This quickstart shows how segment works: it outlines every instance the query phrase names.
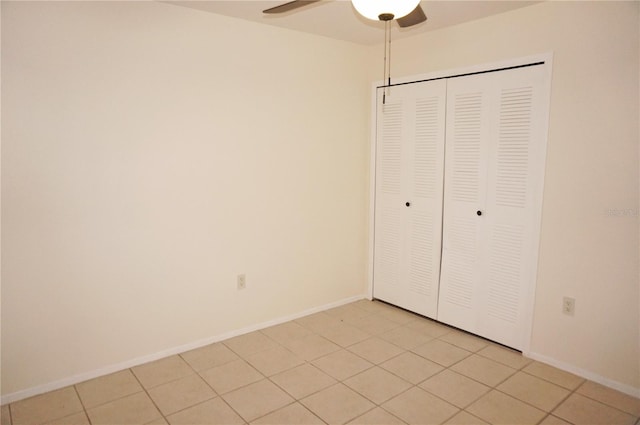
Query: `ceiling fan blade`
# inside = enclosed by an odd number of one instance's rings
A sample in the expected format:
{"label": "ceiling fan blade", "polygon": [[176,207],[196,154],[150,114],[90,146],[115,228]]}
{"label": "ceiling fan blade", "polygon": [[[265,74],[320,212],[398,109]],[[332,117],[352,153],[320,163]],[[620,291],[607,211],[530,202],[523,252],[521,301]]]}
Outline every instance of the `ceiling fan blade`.
{"label": "ceiling fan blade", "polygon": [[310,4],[314,3],[321,0],[295,0],[264,10],[263,9],[263,13],[268,14],[275,14],[288,12],[295,9],[306,6]]}
{"label": "ceiling fan blade", "polygon": [[401,27],[408,27],[419,24],[427,20],[427,18],[420,4],[414,9],[414,10],[407,15],[401,18],[397,19],[398,25]]}

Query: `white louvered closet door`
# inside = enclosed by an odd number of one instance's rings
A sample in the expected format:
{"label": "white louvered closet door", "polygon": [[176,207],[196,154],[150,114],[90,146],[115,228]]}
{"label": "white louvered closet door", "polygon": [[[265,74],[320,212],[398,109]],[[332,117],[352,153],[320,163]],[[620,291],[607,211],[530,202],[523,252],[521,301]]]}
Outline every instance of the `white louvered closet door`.
{"label": "white louvered closet door", "polygon": [[450,79],[447,88],[447,110],[442,268],[438,316],[438,320],[517,349],[522,349],[526,336],[529,303],[535,283],[532,278],[536,266],[546,137],[545,115],[548,105],[543,91],[545,74],[544,66],[532,66],[523,68]]}
{"label": "white louvered closet door", "polygon": [[437,312],[441,243],[444,137],[446,82],[442,80],[392,87],[386,97],[386,104],[382,105],[382,92],[379,88],[377,111],[374,267],[374,297],[435,319]]}

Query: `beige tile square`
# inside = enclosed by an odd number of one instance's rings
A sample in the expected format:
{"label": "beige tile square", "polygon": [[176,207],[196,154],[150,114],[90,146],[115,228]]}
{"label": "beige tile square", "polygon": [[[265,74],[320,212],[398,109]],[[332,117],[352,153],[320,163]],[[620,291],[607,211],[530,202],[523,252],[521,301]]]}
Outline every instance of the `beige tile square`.
{"label": "beige tile square", "polygon": [[552,383],[522,372],[518,372],[497,387],[497,389],[527,403],[547,412],[552,410],[569,395],[569,391]]}
{"label": "beige tile square", "polygon": [[459,409],[419,388],[414,387],[409,390],[390,400],[382,405],[383,408],[404,421],[410,424],[440,424],[457,413]]}
{"label": "beige tile square", "polygon": [[125,397],[94,408],[87,411],[90,420],[93,425],[98,425],[102,424],[107,425],[120,424],[118,425],[137,424],[145,424],[162,416],[146,393],[142,392]]}
{"label": "beige tile square", "polygon": [[361,415],[374,407],[374,404],[341,383],[332,386],[299,401],[306,407],[326,422],[330,424],[343,424]]}
{"label": "beige tile square", "polygon": [[533,361],[523,356],[520,352],[493,344],[490,344],[476,353],[480,355],[516,369],[520,369]]}
{"label": "beige tile square", "polygon": [[427,335],[405,326],[401,326],[379,335],[380,338],[389,342],[406,350],[409,350],[430,341],[433,337]]}
{"label": "beige tile square", "polygon": [[55,421],[48,422],[44,425],[90,425],[90,422],[85,412],[81,412],[66,417],[54,420]]}
{"label": "beige tile square", "polygon": [[210,388],[200,376],[196,375],[191,375],[151,389],[147,392],[161,411],[164,416],[168,415],[203,402],[216,396],[215,392]]}
{"label": "beige tile square", "polygon": [[302,326],[294,321],[291,321],[264,329],[261,332],[277,342],[284,344],[295,340],[300,339],[312,334],[312,331]]}
{"label": "beige tile square", "polygon": [[541,423],[540,421],[540,425],[571,425],[571,424],[563,420],[552,415],[548,415]]}
{"label": "beige tile square", "polygon": [[570,373],[542,363],[535,361],[525,367],[523,371],[568,389],[573,390],[583,383],[584,379]]}
{"label": "beige tile square", "polygon": [[418,315],[402,309],[392,307],[380,313],[380,316],[393,322],[403,325],[407,324],[416,320],[422,319],[422,317]]}
{"label": "beige tile square", "polygon": [[637,419],[633,416],[611,407],[576,393],[574,393],[557,408],[553,411],[553,415],[574,424],[607,425],[633,425]]}
{"label": "beige tile square", "polygon": [[408,328],[415,330],[425,335],[429,336],[433,338],[437,338],[442,336],[448,333],[453,331],[454,329],[450,327],[430,319],[424,318],[407,323],[405,326]]}
{"label": "beige tile square", "polygon": [[363,371],[373,366],[371,363],[348,351],[344,350],[341,350],[315,360],[311,363],[331,376],[340,381],[346,379]]}
{"label": "beige tile square", "polygon": [[331,326],[319,331],[319,334],[336,344],[342,347],[346,347],[364,340],[370,337],[370,335],[359,329],[341,322],[341,323]]}
{"label": "beige tile square", "polygon": [[441,371],[443,368],[439,365],[410,352],[406,352],[385,362],[379,366],[413,384],[418,384],[431,376]]}
{"label": "beige tile square", "polygon": [[371,314],[365,310],[357,307],[351,304],[347,304],[342,306],[337,307],[324,311],[324,313],[341,320],[353,319],[357,319]]}
{"label": "beige tile square", "polygon": [[499,424],[511,425],[516,424],[536,424],[544,418],[546,413],[498,391],[493,390],[481,398],[466,409],[470,413],[492,424],[498,425]]}
{"label": "beige tile square", "polygon": [[13,425],[28,425],[39,424],[68,416],[83,411],[83,407],[73,387],[68,387],[12,403],[10,407]]}
{"label": "beige tile square", "polygon": [[357,328],[371,335],[377,335],[391,330],[400,326],[401,325],[383,317],[378,314],[373,314],[355,319],[349,319],[345,320],[348,324]]}
{"label": "beige tile square", "polygon": [[446,369],[423,382],[420,387],[454,405],[460,408],[464,408],[488,392],[490,388],[478,382],[450,370]]}
{"label": "beige tile square", "polygon": [[159,418],[157,419],[152,421],[144,425],[168,425],[168,422],[163,418]]}
{"label": "beige tile square", "polygon": [[342,322],[339,319],[323,312],[319,312],[314,314],[303,317],[296,320],[295,322],[304,327],[314,332],[319,332],[336,325]]}
{"label": "beige tile square", "polygon": [[468,351],[476,352],[486,347],[490,343],[482,338],[461,331],[455,330],[440,337],[439,339],[461,348]]}
{"label": "beige tile square", "polygon": [[374,367],[363,372],[344,381],[344,384],[348,386],[376,404],[380,404],[405,391],[413,385],[402,379],[379,367]]}
{"label": "beige tile square", "polygon": [[0,411],[1,412],[0,419],[0,424],[5,425],[11,425],[11,418],[10,416],[9,405],[7,404],[1,406]]}
{"label": "beige tile square", "polygon": [[88,409],[144,390],[131,371],[128,369],[119,372],[97,378],[77,384],[76,388],[84,406]]}
{"label": "beige tile square", "polygon": [[451,367],[452,370],[492,387],[493,387],[500,383],[516,372],[516,370],[514,369],[486,358],[477,355],[473,355],[468,357]]}
{"label": "beige tile square", "polygon": [[194,371],[181,357],[176,355],[145,364],[132,368],[133,372],[144,387],[148,389],[186,376],[194,373]]}
{"label": "beige tile square", "polygon": [[230,392],[222,396],[227,403],[247,422],[249,422],[294,402],[294,399],[269,380],[265,379],[260,381]]}
{"label": "beige tile square", "polygon": [[274,341],[266,336],[261,331],[257,331],[249,333],[225,340],[223,343],[238,355],[244,358],[261,351],[276,347],[278,344]]}
{"label": "beige tile square", "polygon": [[311,412],[299,403],[293,403],[272,413],[264,416],[252,422],[252,425],[324,425],[324,422]]}
{"label": "beige tile square", "polygon": [[382,302],[373,300],[363,299],[350,304],[356,307],[360,308],[370,313],[378,313],[389,307]]}
{"label": "beige tile square", "polygon": [[298,356],[308,361],[321,357],[333,352],[340,350],[339,346],[318,335],[314,334],[285,344],[286,347]]}
{"label": "beige tile square", "polygon": [[377,407],[348,423],[351,425],[407,425],[403,421],[384,410],[381,408]]}
{"label": "beige tile square", "polygon": [[201,371],[222,365],[238,359],[239,357],[232,351],[222,343],[215,343],[180,354],[180,355],[195,371]]}
{"label": "beige tile square", "polygon": [[432,340],[411,350],[415,353],[425,358],[442,365],[448,367],[471,355],[471,352],[465,350],[440,340]]}
{"label": "beige tile square", "polygon": [[373,337],[348,347],[348,350],[364,358],[372,363],[377,364],[381,363],[404,352],[404,350],[393,344],[382,339]]}
{"label": "beige tile square", "polygon": [[448,425],[489,425],[488,423],[470,414],[465,411],[461,411],[443,424]]}
{"label": "beige tile square", "polygon": [[283,347],[279,346],[262,351],[248,357],[247,358],[248,362],[259,371],[266,376],[270,376],[295,367],[304,363],[304,361]]}
{"label": "beige tile square", "polygon": [[313,366],[308,364],[304,364],[295,368],[273,376],[270,379],[298,400],[322,389],[326,388],[336,383],[336,380]]}
{"label": "beige tile square", "polygon": [[243,360],[240,359],[202,372],[200,373],[203,379],[219,394],[223,394],[249,384],[261,380],[265,377]]}
{"label": "beige tile square", "polygon": [[577,392],[588,397],[638,417],[640,416],[640,399],[631,396],[615,390],[596,383],[592,381],[587,381],[578,388]]}
{"label": "beige tile square", "polygon": [[243,419],[230,408],[219,396],[213,399],[179,412],[167,417],[168,422],[172,425],[216,424],[240,425],[245,423]]}

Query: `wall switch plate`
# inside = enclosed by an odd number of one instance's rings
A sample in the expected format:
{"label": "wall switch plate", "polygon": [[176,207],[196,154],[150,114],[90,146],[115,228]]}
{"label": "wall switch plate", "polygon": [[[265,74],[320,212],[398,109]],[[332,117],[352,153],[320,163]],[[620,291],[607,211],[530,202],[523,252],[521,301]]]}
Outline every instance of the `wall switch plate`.
{"label": "wall switch plate", "polygon": [[562,310],[563,314],[571,316],[574,316],[575,312],[575,299],[570,297],[563,297],[563,301]]}
{"label": "wall switch plate", "polygon": [[246,275],[244,274],[239,274],[237,277],[237,288],[238,290],[245,289],[246,287]]}

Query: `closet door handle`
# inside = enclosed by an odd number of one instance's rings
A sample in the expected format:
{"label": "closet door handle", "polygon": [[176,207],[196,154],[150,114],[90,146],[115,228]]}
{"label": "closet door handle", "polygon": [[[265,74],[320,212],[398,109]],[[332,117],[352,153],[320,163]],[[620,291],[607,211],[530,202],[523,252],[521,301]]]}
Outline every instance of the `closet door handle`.
{"label": "closet door handle", "polygon": [[409,202],[407,202],[405,203],[406,207],[410,207],[411,203]]}
{"label": "closet door handle", "polygon": [[482,215],[482,211],[478,210],[477,213],[478,216],[481,216]]}

